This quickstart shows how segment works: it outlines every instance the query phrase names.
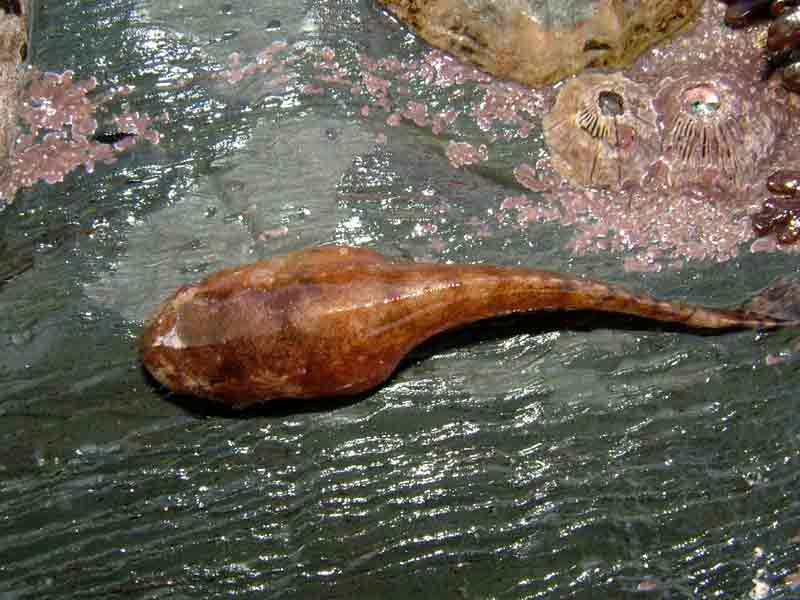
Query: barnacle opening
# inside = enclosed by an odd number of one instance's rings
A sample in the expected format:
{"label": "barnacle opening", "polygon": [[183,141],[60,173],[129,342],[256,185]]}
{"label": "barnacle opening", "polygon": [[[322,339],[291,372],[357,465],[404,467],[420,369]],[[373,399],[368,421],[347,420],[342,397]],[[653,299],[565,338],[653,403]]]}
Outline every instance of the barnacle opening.
{"label": "barnacle opening", "polygon": [[689,112],[699,117],[713,114],[720,110],[721,104],[721,99],[719,94],[711,86],[701,85],[687,89],[683,95],[683,100]]}
{"label": "barnacle opening", "polygon": [[741,142],[743,135],[735,116],[724,114],[722,98],[719,92],[713,87],[707,84],[699,84],[684,90],[681,95],[682,109],[678,114],[668,134],[668,141],[682,161],[696,168],[713,165],[717,166],[730,177],[735,177],[742,167],[741,162],[743,158],[737,154],[736,145]]}
{"label": "barnacle opening", "polygon": [[669,185],[675,187],[692,186],[709,187],[737,194],[745,192],[756,176],[759,166],[767,157],[785,122],[784,111],[776,109],[775,98],[766,90],[755,94],[751,85],[727,74],[708,70],[708,65],[700,64],[683,67],[672,76],[667,73],[653,103],[659,111],[663,129],[662,152]]}
{"label": "barnacle opening", "polygon": [[596,97],[596,105],[589,104],[583,107],[577,114],[577,124],[594,138],[602,139],[611,144],[615,143],[616,133],[615,118],[624,114],[624,99],[619,93],[611,90],[601,90]]}
{"label": "barnacle opening", "polygon": [[598,95],[597,102],[601,112],[604,116],[613,117],[622,115],[624,112],[624,100],[622,96],[616,92],[612,91],[601,91]]}

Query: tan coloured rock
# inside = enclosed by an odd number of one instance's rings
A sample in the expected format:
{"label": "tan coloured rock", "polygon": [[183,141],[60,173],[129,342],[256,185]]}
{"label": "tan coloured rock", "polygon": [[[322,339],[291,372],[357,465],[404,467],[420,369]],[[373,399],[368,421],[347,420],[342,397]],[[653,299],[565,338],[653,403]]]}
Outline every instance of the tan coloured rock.
{"label": "tan coloured rock", "polygon": [[472,62],[491,74],[532,86],[548,84],[589,67],[623,66],[629,64],[643,51],[690,23],[702,5],[703,0],[380,0],[387,8],[431,45],[448,51],[460,58]]}
{"label": "tan coloured rock", "polygon": [[22,0],[0,1],[0,160],[4,160],[8,157],[16,129],[18,110],[18,104],[21,76],[21,65],[26,58],[28,37],[27,14],[27,3]]}

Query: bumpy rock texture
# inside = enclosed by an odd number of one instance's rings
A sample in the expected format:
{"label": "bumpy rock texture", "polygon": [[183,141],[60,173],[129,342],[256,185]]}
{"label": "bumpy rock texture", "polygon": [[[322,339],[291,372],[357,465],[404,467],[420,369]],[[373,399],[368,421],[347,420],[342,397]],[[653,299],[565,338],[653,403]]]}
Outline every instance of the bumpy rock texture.
{"label": "bumpy rock texture", "polygon": [[550,83],[588,67],[621,66],[629,64],[644,50],[662,40],[690,22],[702,5],[703,0],[379,0],[392,12],[411,27],[427,42],[475,64],[494,75],[534,86]]}
{"label": "bumpy rock texture", "polygon": [[2,0],[0,4],[0,160],[6,159],[13,141],[16,125],[18,96],[21,77],[20,66],[26,57],[27,49],[27,3],[21,0]]}

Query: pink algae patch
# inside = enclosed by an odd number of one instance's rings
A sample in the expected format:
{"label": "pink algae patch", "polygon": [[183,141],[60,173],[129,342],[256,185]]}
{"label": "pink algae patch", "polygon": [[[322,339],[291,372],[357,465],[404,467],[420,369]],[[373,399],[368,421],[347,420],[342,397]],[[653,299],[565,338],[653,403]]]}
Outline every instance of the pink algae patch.
{"label": "pink algae patch", "polygon": [[99,127],[97,112],[100,106],[115,97],[127,95],[131,90],[124,86],[111,91],[98,99],[91,96],[98,84],[94,78],[76,81],[71,70],[60,74],[54,73],[34,74],[21,102],[20,118],[29,133],[22,134],[16,140],[7,163],[3,166],[4,176],[0,182],[0,198],[11,203],[17,190],[42,181],[52,184],[63,181],[65,175],[81,166],[89,173],[93,173],[96,162],[113,163],[116,159],[116,153],[121,152],[141,138],[155,144],[159,142],[159,134],[151,128],[152,120],[146,115],[124,111],[114,117],[115,132],[131,134],[113,145],[97,142],[90,137]]}
{"label": "pink algae patch", "polygon": [[[680,268],[690,261],[728,261],[753,240],[748,216],[759,208],[763,182],[753,181],[736,197],[705,189],[670,189],[655,184],[612,192],[568,185],[553,169],[542,140],[541,119],[553,104],[559,85],[533,89],[496,79],[435,49],[416,61],[392,57],[375,59],[359,54],[356,71],[350,78],[359,116],[393,128],[409,123],[444,138],[445,155],[452,168],[461,169],[492,159],[482,174],[496,170],[504,180],[511,170],[518,184],[531,194],[512,196],[487,209],[497,211],[496,223],[486,223],[486,227],[534,227],[537,222],[554,222],[571,228],[567,245],[574,254],[608,252],[620,255],[625,269],[653,271]],[[655,96],[659,74],[701,60],[713,69],[758,87],[761,62],[758,27],[736,32],[721,27],[725,4],[706,3],[697,26],[649,52],[627,71],[625,75],[649,82]],[[751,251],[775,251],[776,245],[760,240],[752,245]],[[495,144],[504,144],[502,153],[492,150]],[[781,162],[798,160],[789,156]]]}
{"label": "pink algae patch", "polygon": [[[571,228],[566,244],[574,254],[609,252],[620,254],[627,270],[655,270],[680,267],[692,260],[726,261],[735,256],[744,242],[753,241],[748,215],[759,208],[761,197],[728,199],[718,194],[653,188],[610,192],[571,186],[552,170],[542,137],[541,119],[553,104],[559,86],[531,89],[505,81],[499,81],[443,52],[433,49],[417,59],[369,56],[325,47],[314,50],[298,47],[289,49],[288,57],[277,58],[288,45],[278,41],[249,62],[233,53],[225,66],[211,77],[235,85],[251,77],[273,77],[273,84],[285,86],[300,79],[296,89],[306,99],[331,93],[352,117],[366,121],[375,129],[376,144],[383,146],[404,127],[417,127],[440,139],[446,160],[456,170],[483,163],[482,176],[496,171],[500,180],[512,173],[521,190],[509,189],[506,199],[487,199],[486,213],[497,218],[467,222],[470,239],[485,237],[506,227],[533,229],[540,222],[554,222]],[[670,44],[652,50],[627,72],[627,76],[657,77],[657,73],[695,59],[701,53],[738,77],[756,78],[761,58],[754,41],[758,32],[731,32],[720,27],[724,4],[706,3],[699,25]],[[143,117],[130,117],[126,126],[148,130]],[[754,243],[752,251],[775,250],[766,240]],[[437,234],[424,227],[411,235],[428,238]],[[302,59],[309,68],[302,74],[292,66]],[[446,244],[439,238],[433,238],[436,247]],[[90,120],[77,129],[90,129]],[[75,99],[76,111],[83,103]]]}
{"label": "pink algae patch", "polygon": [[[566,245],[575,255],[608,252],[619,254],[626,270],[654,270],[682,267],[687,261],[726,261],[736,256],[744,242],[752,242],[749,217],[760,205],[758,180],[736,199],[708,191],[650,186],[613,192],[571,186],[553,170],[543,141],[541,118],[552,107],[560,85],[531,89],[511,82],[499,81],[439,50],[426,51],[418,60],[391,56],[378,58],[325,47],[309,51],[304,48],[292,48],[288,57],[278,60],[275,54],[287,47],[281,42],[262,51],[254,64],[246,64],[237,54],[230,57],[228,67],[216,76],[232,83],[267,71],[288,81],[301,75],[287,68],[303,58],[313,67],[309,80],[297,87],[306,98],[331,92],[339,102],[350,93],[346,111],[376,127],[376,144],[385,146],[397,128],[413,126],[441,139],[445,157],[455,170],[484,163],[482,175],[506,179],[510,171],[526,195],[510,190],[507,198],[485,209],[497,218],[469,225],[470,231],[465,237],[491,236],[491,229],[535,227],[537,223],[554,222],[571,228]],[[721,27],[724,4],[706,3],[698,26],[646,54],[625,75],[644,81],[657,81],[660,73],[697,62],[700,56],[715,69],[757,85],[761,59],[757,28],[735,32]],[[760,239],[751,246],[752,251],[776,251],[776,245]]]}
{"label": "pink algae patch", "polygon": [[[394,128],[406,120],[421,128],[427,128],[435,135],[459,131],[455,123],[464,110],[449,105],[449,98],[430,99],[424,97],[454,89],[457,96],[464,95],[460,88],[473,85],[479,85],[477,96],[483,95],[483,100],[475,100],[470,114],[483,130],[489,130],[495,120],[514,127],[514,134],[504,133],[505,137],[527,137],[531,129],[531,117],[543,107],[542,94],[511,83],[497,82],[471,65],[467,65],[440,51],[430,51],[420,60],[400,60],[395,57],[374,59],[362,54],[356,58],[360,72],[351,77],[351,93],[364,100],[359,113],[363,118],[371,117],[378,109],[386,113],[385,122]],[[327,83],[320,73],[333,67],[332,57],[322,52],[323,61],[318,64],[317,81]],[[492,142],[496,135],[492,133],[488,141]]]}
{"label": "pink algae patch", "polygon": [[236,84],[247,78],[260,74],[267,73],[272,71],[281,72],[283,65],[283,61],[277,60],[276,62],[274,55],[287,47],[286,42],[275,42],[260,52],[259,52],[254,61],[250,62],[243,62],[240,53],[236,52],[229,54],[227,68],[221,70],[213,75],[213,78],[223,80],[230,84]]}
{"label": "pink algae patch", "polygon": [[[737,255],[739,243],[752,237],[748,213],[756,207],[732,204],[728,198],[704,196],[693,190],[671,191],[665,189],[612,191],[571,187],[564,182],[546,191],[545,198],[553,200],[561,208],[557,213],[548,211],[544,208],[552,205],[546,199],[538,210],[539,220],[552,220],[575,227],[575,234],[569,242],[571,252],[582,254],[609,251],[625,255],[624,268],[630,271],[657,271],[665,268],[680,268],[689,260],[705,260],[726,261]],[[531,175],[533,168],[523,165],[514,172],[520,184],[534,191],[542,191],[544,183]]]}
{"label": "pink algae patch", "polygon": [[527,227],[530,223],[553,221],[557,221],[561,219],[561,213],[558,208],[541,203],[533,203],[527,195],[520,195],[507,197],[501,202],[498,218],[500,221],[504,220],[505,216],[514,212],[516,224],[521,227]]}
{"label": "pink algae patch", "polygon": [[469,165],[488,160],[488,151],[486,145],[483,144],[476,148],[471,144],[464,142],[458,142],[450,141],[446,150],[446,155],[451,165],[455,168],[459,168],[463,166]]}
{"label": "pink algae patch", "polygon": [[406,104],[405,110],[402,112],[403,117],[411,121],[419,127],[425,127],[428,123],[428,110],[427,105],[419,102],[411,101]]}
{"label": "pink algae patch", "polygon": [[282,225],[278,227],[271,229],[266,230],[261,232],[256,238],[260,241],[267,241],[273,239],[284,237],[290,233],[288,227]]}
{"label": "pink algae patch", "polygon": [[[627,270],[679,268],[691,260],[726,261],[737,255],[743,242],[753,242],[748,215],[757,210],[763,197],[732,199],[716,194],[655,188],[610,192],[571,186],[553,171],[542,140],[541,119],[552,105],[559,86],[531,89],[495,78],[438,50],[426,51],[421,58],[372,57],[327,47],[311,50],[277,41],[249,59],[235,52],[209,78],[236,86],[256,77],[270,78],[272,85],[292,91],[291,82],[300,81],[294,90],[307,100],[330,92],[339,100],[348,96],[346,110],[375,128],[376,144],[383,146],[404,127],[417,127],[440,139],[446,160],[455,170],[481,164],[482,174],[494,170],[502,180],[512,173],[520,189],[508,189],[506,198],[487,198],[486,213],[495,216],[484,221],[475,217],[465,224],[472,240],[490,236],[493,230],[533,228],[546,221],[571,228],[566,244],[574,254],[619,253]],[[159,136],[147,115],[126,111],[113,118],[117,130],[136,134],[111,146],[90,140],[98,125],[97,108],[109,99],[130,92],[123,85],[101,99],[94,98],[96,80],[75,81],[72,72],[39,76],[31,83],[22,116],[31,134],[20,137],[10,161],[10,175],[0,185],[0,196],[10,200],[17,189],[41,180],[55,183],[82,164],[90,173],[97,161],[114,162],[115,156],[140,138],[158,144]],[[696,28],[646,54],[626,74],[633,77],[648,78],[702,55],[736,77],[756,81],[761,63],[757,28],[734,32],[720,27],[725,4],[709,2]],[[751,251],[777,251],[777,244],[765,238],[752,243]],[[425,226],[411,235],[428,238],[438,234]],[[301,59],[308,68],[301,73],[295,66]],[[282,230],[274,230],[268,237],[286,235]],[[437,249],[446,243],[434,237]]]}
{"label": "pink algae patch", "polygon": [[530,117],[542,114],[546,108],[545,96],[518,84],[507,82],[495,82],[485,87],[483,98],[473,104],[472,115],[478,127],[484,132],[491,131],[496,121],[515,126],[517,135],[523,139],[528,137],[532,124]]}

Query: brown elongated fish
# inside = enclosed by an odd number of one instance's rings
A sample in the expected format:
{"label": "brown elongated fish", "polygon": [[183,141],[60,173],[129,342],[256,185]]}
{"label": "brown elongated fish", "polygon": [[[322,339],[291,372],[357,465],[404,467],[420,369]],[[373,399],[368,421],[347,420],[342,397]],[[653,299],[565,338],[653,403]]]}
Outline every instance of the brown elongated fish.
{"label": "brown elongated fish", "polygon": [[718,309],[659,300],[604,283],[558,273],[521,268],[465,264],[422,264],[395,262],[373,251],[355,247],[325,246],[220,271],[191,286],[182,287],[166,300],[146,323],[141,340],[142,362],[158,382],[175,392],[216,400],[240,409],[265,400],[281,398],[305,399],[358,394],[385,382],[408,351],[437,333],[487,318],[532,311],[589,310],[637,316],[702,329],[771,328],[783,325],[797,325],[797,321],[770,317],[764,308],[780,303],[783,293],[735,309]]}

